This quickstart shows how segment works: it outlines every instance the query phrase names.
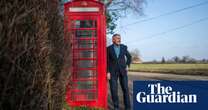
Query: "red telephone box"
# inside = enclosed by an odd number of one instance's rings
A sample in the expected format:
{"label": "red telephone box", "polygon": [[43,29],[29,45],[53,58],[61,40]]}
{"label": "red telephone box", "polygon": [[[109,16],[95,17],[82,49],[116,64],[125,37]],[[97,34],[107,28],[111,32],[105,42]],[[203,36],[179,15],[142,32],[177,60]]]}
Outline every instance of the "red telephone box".
{"label": "red telephone box", "polygon": [[105,6],[101,3],[95,0],[73,0],[69,2],[64,4],[65,28],[69,32],[70,40],[72,47],[71,46],[72,58],[71,57],[72,64],[70,70],[71,76],[69,80],[69,84],[67,87],[66,100],[70,107],[83,106],[107,109],[107,91],[106,68],[106,29],[105,10]]}

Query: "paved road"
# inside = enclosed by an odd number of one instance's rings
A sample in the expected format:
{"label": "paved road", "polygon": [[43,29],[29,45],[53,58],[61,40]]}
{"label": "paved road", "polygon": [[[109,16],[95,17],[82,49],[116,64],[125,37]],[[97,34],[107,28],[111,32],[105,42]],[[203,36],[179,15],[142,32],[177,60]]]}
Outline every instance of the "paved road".
{"label": "paved road", "polygon": [[[133,88],[133,81],[136,80],[208,80],[208,76],[201,76],[193,75],[195,76],[191,75],[181,75],[171,74],[155,73],[138,72],[130,72],[128,73],[129,83],[129,89],[130,93],[131,103],[132,104]],[[119,96],[120,106],[121,110],[125,110],[123,109],[124,107],[123,100],[123,96],[120,86],[119,88]],[[108,90],[109,95],[108,96],[108,102],[109,110],[113,110],[113,106],[112,104],[110,92]]]}

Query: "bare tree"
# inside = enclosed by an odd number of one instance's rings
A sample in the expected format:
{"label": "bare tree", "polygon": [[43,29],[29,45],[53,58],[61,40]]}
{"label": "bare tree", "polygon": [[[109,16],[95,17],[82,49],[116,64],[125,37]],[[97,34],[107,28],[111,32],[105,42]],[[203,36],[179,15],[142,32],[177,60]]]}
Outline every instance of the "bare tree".
{"label": "bare tree", "polygon": [[182,63],[196,63],[196,60],[193,58],[189,56],[183,56],[182,59]]}
{"label": "bare tree", "polygon": [[140,57],[140,53],[138,49],[135,49],[130,52],[130,53],[132,57],[132,62],[135,63],[141,63],[141,61],[142,61]]}
{"label": "bare tree", "polygon": [[107,12],[106,10],[107,26],[107,30],[108,28],[107,32],[108,34],[112,34],[114,33],[114,29],[115,29],[117,25],[116,22],[119,18],[124,17],[130,12],[132,12],[138,15],[143,15],[143,10],[145,3],[146,5],[146,0],[98,0],[106,4]]}
{"label": "bare tree", "polygon": [[175,63],[179,63],[180,62],[180,58],[177,56],[176,56],[172,58]]}
{"label": "bare tree", "polygon": [[[121,15],[126,15],[128,11],[132,11],[137,13],[138,14],[142,15],[143,14],[143,10],[144,4],[147,2],[144,0],[108,0],[110,1],[107,5],[107,7],[108,11],[115,12]],[[106,0],[101,0],[104,1]]]}
{"label": "bare tree", "polygon": [[165,57],[162,57],[161,63],[166,63]]}

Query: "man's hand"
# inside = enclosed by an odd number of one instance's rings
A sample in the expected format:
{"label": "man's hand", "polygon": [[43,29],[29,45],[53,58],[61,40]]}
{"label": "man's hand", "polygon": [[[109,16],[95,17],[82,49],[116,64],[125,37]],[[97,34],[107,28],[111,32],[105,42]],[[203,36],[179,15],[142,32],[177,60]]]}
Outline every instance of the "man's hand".
{"label": "man's hand", "polygon": [[107,75],[107,79],[110,80],[111,79],[111,75],[108,71]]}

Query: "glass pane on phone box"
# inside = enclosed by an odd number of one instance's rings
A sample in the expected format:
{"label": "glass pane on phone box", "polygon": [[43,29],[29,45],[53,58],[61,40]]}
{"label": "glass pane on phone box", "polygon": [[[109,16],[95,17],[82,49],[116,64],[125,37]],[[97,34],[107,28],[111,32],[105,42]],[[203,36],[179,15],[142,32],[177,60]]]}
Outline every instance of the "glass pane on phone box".
{"label": "glass pane on phone box", "polygon": [[96,61],[94,60],[81,60],[77,61],[77,67],[80,68],[91,68],[96,67]]}
{"label": "glass pane on phone box", "polygon": [[95,49],[96,45],[96,41],[90,40],[78,40],[78,44],[77,42],[79,48],[93,48],[94,47]]}
{"label": "glass pane on phone box", "polygon": [[76,83],[77,86],[75,87],[78,89],[96,89],[96,81],[78,81],[73,83]]}
{"label": "glass pane on phone box", "polygon": [[96,51],[83,50],[75,54],[75,57],[80,58],[95,58],[96,56]]}
{"label": "glass pane on phone box", "polygon": [[95,70],[85,70],[81,71],[77,71],[76,76],[77,79],[84,78],[96,78],[97,75]]}
{"label": "glass pane on phone box", "polygon": [[95,28],[96,26],[96,21],[92,20],[76,20],[75,23],[75,28]]}
{"label": "glass pane on phone box", "polygon": [[95,37],[96,37],[96,30],[76,30],[75,33],[76,33],[76,37],[82,38]]}

